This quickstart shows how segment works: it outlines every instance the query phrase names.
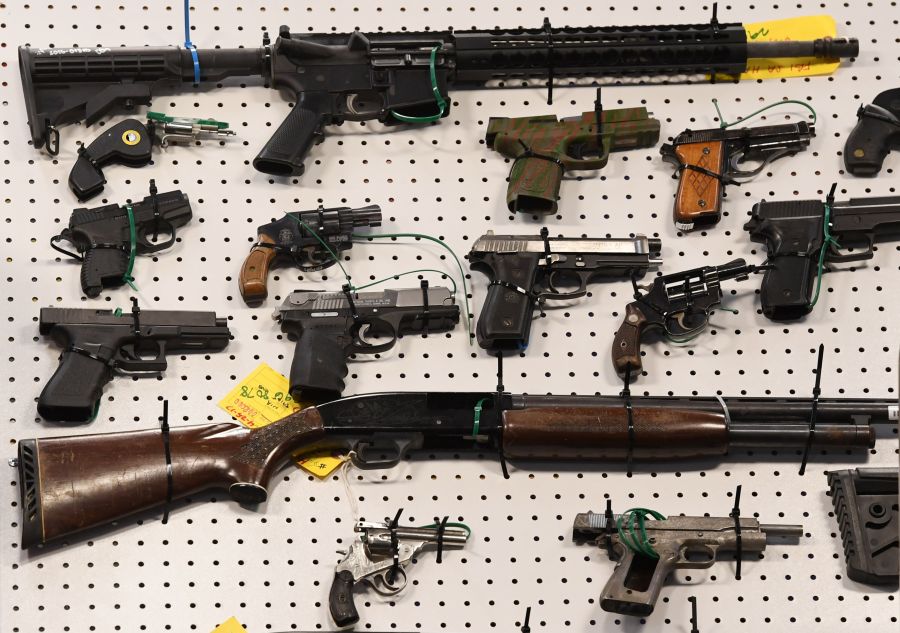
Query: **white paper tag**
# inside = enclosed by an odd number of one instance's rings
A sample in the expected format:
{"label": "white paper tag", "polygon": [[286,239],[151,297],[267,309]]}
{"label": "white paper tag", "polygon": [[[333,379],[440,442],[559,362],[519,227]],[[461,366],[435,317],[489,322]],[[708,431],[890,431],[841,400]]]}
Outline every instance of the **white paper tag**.
{"label": "white paper tag", "polygon": [[889,420],[897,421],[900,417],[900,405],[889,405],[888,412]]}

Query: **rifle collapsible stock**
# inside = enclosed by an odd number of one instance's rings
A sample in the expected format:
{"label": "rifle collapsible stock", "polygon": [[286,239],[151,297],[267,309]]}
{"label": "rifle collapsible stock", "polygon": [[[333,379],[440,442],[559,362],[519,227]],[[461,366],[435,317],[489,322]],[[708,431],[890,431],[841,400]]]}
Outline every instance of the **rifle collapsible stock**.
{"label": "rifle collapsible stock", "polygon": [[324,136],[324,127],[350,121],[377,120],[386,125],[431,122],[450,114],[449,88],[466,85],[483,86],[489,81],[548,78],[551,88],[554,76],[738,75],[746,70],[748,59],[782,57],[846,58],[858,55],[857,40],[824,38],[811,41],[749,42],[742,23],[719,23],[715,18],[708,24],[615,27],[553,28],[545,20],[544,28],[407,32],[293,33],[284,25],[273,44],[266,35],[260,48],[197,49],[199,68],[196,72],[191,51],[176,47],[43,48],[19,47],[19,62],[33,146],[55,153],[60,148],[57,126],[83,120],[90,125],[115,108],[149,104],[153,90],[166,84],[217,82],[229,77],[262,77],[272,88],[287,90],[296,105],[252,162],[257,170],[279,176],[300,175],[309,149]]}
{"label": "rifle collapsible stock", "polygon": [[[225,488],[236,502],[253,504],[267,500],[270,480],[296,451],[351,450],[354,463],[361,468],[392,468],[412,449],[496,451],[511,460],[550,459],[560,461],[684,460],[723,457],[732,449],[764,449],[799,452],[809,441],[811,400],[782,398],[706,398],[632,397],[631,417],[621,397],[495,394],[484,392],[415,392],[371,394],[349,397],[302,410],[268,426],[252,430],[231,422],[174,428],[167,432],[171,469],[167,469],[165,438],[161,429],[23,440],[17,446],[23,516],[23,548],[49,542],[201,491]],[[897,419],[895,401],[870,399],[819,399],[812,447],[818,450],[871,447],[876,435],[872,425]]]}

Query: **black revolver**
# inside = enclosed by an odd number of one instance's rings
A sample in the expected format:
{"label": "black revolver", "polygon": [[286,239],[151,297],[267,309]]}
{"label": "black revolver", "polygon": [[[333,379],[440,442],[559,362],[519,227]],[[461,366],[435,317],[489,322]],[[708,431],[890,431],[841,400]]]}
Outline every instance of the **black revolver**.
{"label": "black revolver", "polygon": [[[819,200],[763,201],[754,205],[751,218],[744,226],[752,241],[765,243],[768,251],[767,268],[762,281],[760,297],[763,314],[772,321],[796,320],[812,311],[818,296],[817,276],[827,271],[826,262],[845,263],[873,258],[875,238],[900,235],[900,196],[860,198],[842,202],[834,202],[835,183],[824,202]],[[843,248],[853,245],[865,245],[864,250],[841,252],[838,245]]]}
{"label": "black revolver", "polygon": [[[624,278],[641,276],[650,268],[661,264],[661,240],[640,235],[630,238],[574,238],[550,237],[547,228],[542,228],[540,235],[494,235],[491,231],[476,240],[468,256],[471,268],[485,273],[491,280],[476,328],[477,341],[483,349],[520,352],[527,347],[535,308],[548,300],[568,300],[586,295],[588,283],[598,278]],[[574,285],[574,290],[560,290]]]}
{"label": "black revolver", "polygon": [[887,156],[892,150],[900,148],[900,89],[892,89],[880,93],[871,104],[859,108],[857,112],[858,122],[848,137],[844,149],[844,161],[847,171],[856,176],[874,176],[879,173]]}
{"label": "black revolver", "polygon": [[644,332],[653,329],[661,329],[670,340],[684,342],[697,336],[707,325],[710,312],[721,303],[723,295],[720,282],[729,279],[745,280],[758,270],[757,266],[749,265],[742,259],[736,259],[721,266],[708,266],[656,277],[650,286],[640,289],[635,283],[634,300],[626,306],[625,318],[616,333],[612,347],[612,362],[617,374],[623,378],[628,373],[632,379],[641,373],[642,367],[640,344]]}
{"label": "black revolver", "polygon": [[[51,239],[51,246],[56,250],[82,263],[81,282],[83,292],[89,297],[98,297],[103,287],[118,287],[128,282],[135,255],[160,252],[176,242],[176,228],[183,226],[193,217],[188,197],[179,190],[158,194],[155,183],[150,180],[150,195],[137,203],[119,206],[114,204],[90,209],[80,208],[73,210],[68,227]],[[56,245],[63,240],[73,243],[78,253],[73,253]],[[160,240],[160,235],[168,238]]]}
{"label": "black revolver", "polygon": [[[791,156],[806,149],[815,135],[815,129],[804,121],[794,124],[786,124],[741,128],[686,130],[680,134],[669,144],[663,144],[660,149],[663,159],[675,165],[679,182],[673,209],[673,217],[676,228],[683,231],[690,231],[719,223],[722,211],[722,197],[725,185],[751,179],[763,171],[768,164],[780,158]],[[748,160],[761,162],[754,169],[740,169],[740,163]]]}
{"label": "black revolver", "polygon": [[[351,354],[378,354],[394,347],[397,336],[412,333],[445,332],[453,329],[459,321],[459,310],[449,289],[442,287],[430,287],[424,280],[420,288],[390,289],[379,292],[354,292],[347,287],[341,292],[330,292],[297,290],[291,293],[273,315],[290,339],[297,341],[289,377],[291,395],[298,401],[321,403],[340,397],[345,385],[343,379],[348,374],[347,359]],[[389,337],[388,342],[370,343],[368,337]]]}
{"label": "black revolver", "polygon": [[355,209],[345,207],[326,209],[320,206],[317,210],[287,213],[279,220],[257,227],[257,240],[244,262],[239,279],[239,289],[244,300],[249,306],[261,303],[268,295],[267,283],[269,268],[282,262],[293,262],[302,272],[320,270],[336,264],[339,253],[352,247],[352,235],[356,227],[377,227],[381,225],[381,209],[377,204]]}
{"label": "black revolver", "polygon": [[219,351],[226,347],[231,336],[225,318],[216,317],[215,312],[139,310],[136,299],[132,299],[133,305],[131,314],[108,310],[41,308],[39,331],[63,348],[59,366],[39,396],[37,411],[46,420],[73,422],[87,422],[96,414],[103,387],[118,372],[133,374],[157,374],[166,370],[166,352]]}

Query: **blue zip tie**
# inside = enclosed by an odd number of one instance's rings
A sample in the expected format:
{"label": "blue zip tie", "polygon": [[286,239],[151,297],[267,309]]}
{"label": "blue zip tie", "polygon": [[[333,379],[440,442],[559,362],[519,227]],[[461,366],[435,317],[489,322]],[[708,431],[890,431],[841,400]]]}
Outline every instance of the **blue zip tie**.
{"label": "blue zip tie", "polygon": [[192,58],[194,73],[194,84],[200,84],[200,68],[198,55],[196,47],[190,40],[190,20],[189,16],[190,4],[190,0],[184,0],[184,28],[185,38],[184,45],[186,49],[190,50]]}

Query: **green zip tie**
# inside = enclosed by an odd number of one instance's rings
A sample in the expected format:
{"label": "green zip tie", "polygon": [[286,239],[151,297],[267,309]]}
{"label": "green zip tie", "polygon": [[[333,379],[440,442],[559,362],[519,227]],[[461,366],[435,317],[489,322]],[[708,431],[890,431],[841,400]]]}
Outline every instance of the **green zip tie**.
{"label": "green zip tie", "polygon": [[439,45],[432,48],[430,58],[430,77],[431,87],[439,110],[437,114],[428,116],[411,116],[403,115],[391,110],[390,113],[394,118],[402,122],[413,123],[428,123],[438,121],[445,113],[447,104],[440,92],[437,81],[436,74],[436,56],[441,47]]}
{"label": "green zip tie", "polygon": [[461,276],[461,282],[466,313],[466,325],[470,346],[474,344],[474,338],[472,335],[472,320],[468,297],[468,292],[465,273],[460,261],[455,252],[443,241],[435,237],[426,234],[414,233],[360,234],[353,233],[351,237],[356,240],[381,239],[388,238],[392,239],[399,238],[406,238],[423,239],[431,241],[438,244],[450,253],[456,262]]}
{"label": "green zip tie", "polygon": [[[422,272],[435,272],[449,279],[453,286],[453,293],[456,294],[457,285],[454,279],[448,273],[432,269],[419,269],[400,273],[357,287],[352,284],[350,276],[344,267],[337,254],[311,227],[290,213],[286,213],[286,216],[293,219],[316,239],[328,253],[340,268],[352,291],[358,291],[405,275]],[[394,234],[351,234],[351,238],[360,241],[364,241],[371,238],[393,238],[410,237],[429,240],[438,244],[450,252],[456,262],[460,272],[466,316],[467,331],[470,345],[473,345],[472,328],[465,275],[460,261],[457,255],[446,243],[439,239],[425,234],[411,233],[396,233]]]}
{"label": "green zip tie", "polygon": [[132,274],[135,261],[137,236],[132,205],[126,205],[126,210],[129,228],[129,257],[127,267],[122,279],[126,283],[136,292],[138,291],[133,278]]}
{"label": "green zip tie", "polygon": [[[453,527],[463,529],[467,532],[467,537],[472,535],[472,529],[467,525],[463,523],[457,523],[449,522],[445,524],[445,527]],[[420,526],[420,529],[428,529],[441,527],[439,523],[433,523],[424,526]]]}
{"label": "green zip tie", "polygon": [[166,115],[162,113],[154,112],[148,112],[147,115],[148,120],[161,123],[171,123],[179,121],[189,121],[201,125],[213,126],[220,130],[229,129],[229,123],[227,122],[211,119],[184,117],[174,117]]}
{"label": "green zip tie", "polygon": [[479,400],[476,404],[474,408],[474,414],[472,434],[472,438],[477,438],[479,434],[480,426],[480,419],[483,408],[483,403],[490,398],[486,397]]}
{"label": "green zip tie", "polygon": [[815,124],[817,120],[817,114],[813,107],[805,102],[793,99],[780,101],[770,104],[759,109],[747,116],[727,124],[720,110],[717,99],[713,98],[712,102],[717,112],[718,117],[720,120],[720,129],[731,127],[740,123],[743,123],[769,109],[783,105],[790,104],[795,104],[807,108],[812,114],[812,123]]}
{"label": "green zip tie", "polygon": [[457,288],[455,280],[445,272],[434,269],[417,269],[395,274],[385,278],[377,280],[361,286],[353,286],[352,291],[358,291],[401,277],[412,274],[430,272],[436,273],[449,280],[452,285],[452,291],[455,296]]}
{"label": "green zip tie", "polygon": [[836,239],[831,235],[830,228],[831,205],[826,203],[824,206],[824,211],[823,232],[824,240],[819,254],[817,270],[817,278],[814,296],[810,303],[810,310],[814,307],[819,299],[822,281],[822,277],[827,249],[832,245],[836,248],[841,248]]}
{"label": "green zip tie", "polygon": [[122,316],[123,312],[122,309],[117,307],[114,311],[113,314],[113,316],[118,317]]}
{"label": "green zip tie", "polygon": [[[648,557],[658,559],[660,555],[653,549],[646,531],[645,520],[648,515],[656,520],[666,520],[665,516],[653,510],[644,508],[630,508],[618,517],[616,527],[620,541],[630,550]],[[623,524],[627,519],[627,534]],[[636,534],[636,522],[641,535]]]}

